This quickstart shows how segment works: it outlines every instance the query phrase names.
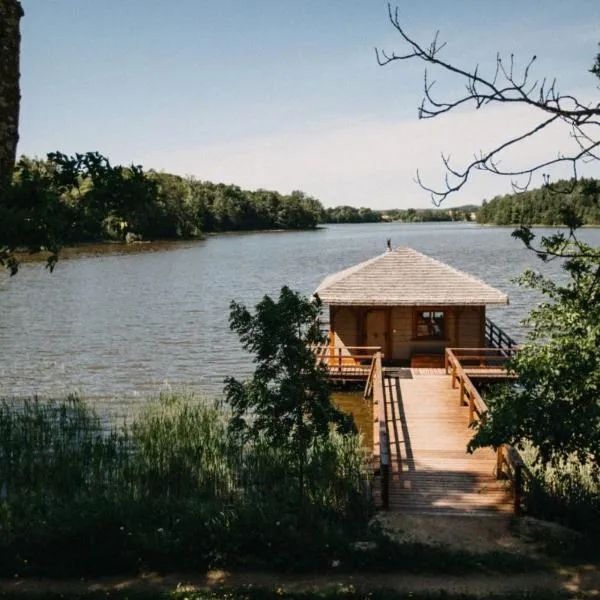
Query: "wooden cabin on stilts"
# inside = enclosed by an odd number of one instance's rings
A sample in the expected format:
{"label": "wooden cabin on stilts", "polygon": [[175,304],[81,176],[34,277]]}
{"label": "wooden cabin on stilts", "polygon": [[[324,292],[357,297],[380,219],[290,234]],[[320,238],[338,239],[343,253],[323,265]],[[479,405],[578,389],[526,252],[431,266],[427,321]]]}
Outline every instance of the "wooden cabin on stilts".
{"label": "wooden cabin on stilts", "polygon": [[329,322],[326,345],[317,350],[318,359],[326,366],[333,382],[366,381],[365,394],[372,398],[374,445],[373,449],[375,502],[379,507],[408,512],[461,514],[474,512],[492,514],[522,509],[522,485],[526,470],[517,452],[509,446],[479,449],[472,454],[467,454],[467,444],[473,432],[469,426],[473,420],[484,418],[487,408],[477,386],[478,381],[506,380],[515,377],[504,365],[516,350],[515,342],[486,316],[487,306],[508,304],[508,296],[477,278],[408,247],[389,248],[385,253],[326,277],[316,291],[328,310]]}

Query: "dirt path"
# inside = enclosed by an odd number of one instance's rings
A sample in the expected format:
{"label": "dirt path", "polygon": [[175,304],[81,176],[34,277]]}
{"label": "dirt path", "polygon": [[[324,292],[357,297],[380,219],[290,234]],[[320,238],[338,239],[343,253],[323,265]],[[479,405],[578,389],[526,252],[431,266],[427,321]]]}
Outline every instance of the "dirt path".
{"label": "dirt path", "polygon": [[[530,591],[567,592],[581,598],[600,598],[600,565],[560,566],[560,561],[556,562],[546,571],[506,575],[500,574],[444,575],[394,573],[333,573],[313,575],[287,575],[257,572],[234,573],[223,571],[212,571],[205,574],[172,574],[164,576],[153,574],[137,577],[110,577],[87,580],[58,581],[39,579],[0,580],[0,593],[20,591],[24,593],[48,591],[69,594],[97,591],[129,590],[133,591],[212,590],[249,586],[287,591],[306,591],[326,588],[375,590],[380,589],[392,589],[401,592],[444,592],[451,594],[487,595]],[[577,543],[577,534],[558,526],[529,519],[457,516],[395,515],[380,516],[381,524],[388,533],[400,541],[411,541],[447,547],[449,551],[457,550],[483,554],[500,551],[518,556],[545,557],[547,549]]]}
{"label": "dirt path", "polygon": [[15,592],[30,593],[46,591],[67,594],[73,594],[86,592],[133,591],[173,591],[216,590],[224,587],[237,588],[248,586],[273,589],[280,588],[285,592],[333,588],[344,590],[363,589],[374,591],[378,589],[391,589],[401,592],[437,592],[444,591],[449,594],[462,594],[482,595],[529,591],[568,592],[581,597],[600,597],[600,572],[597,566],[580,566],[553,573],[522,574],[508,577],[499,575],[443,576],[394,574],[294,576],[264,573],[232,573],[221,571],[212,571],[204,575],[173,574],[164,576],[150,574],[142,577],[115,577],[75,581],[55,581],[39,579],[0,581],[0,592]]}

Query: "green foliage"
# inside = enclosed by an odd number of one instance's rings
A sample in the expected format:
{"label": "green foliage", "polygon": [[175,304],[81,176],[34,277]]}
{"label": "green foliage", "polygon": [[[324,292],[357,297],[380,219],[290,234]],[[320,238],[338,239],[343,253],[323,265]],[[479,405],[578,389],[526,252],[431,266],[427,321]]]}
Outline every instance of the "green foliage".
{"label": "green foliage", "polygon": [[387,218],[392,220],[411,223],[420,222],[438,222],[467,221],[471,221],[471,213],[476,212],[478,207],[470,205],[449,209],[416,209],[412,208],[406,209],[394,209],[385,211]]}
{"label": "green foliage", "polygon": [[477,214],[477,222],[482,224],[509,225],[517,224],[532,225],[559,225],[600,224],[600,184],[599,180],[582,178],[578,180],[561,180],[543,187],[518,193],[495,197],[488,202],[484,202]]}
{"label": "green foliage", "polygon": [[374,222],[379,222],[382,220],[381,213],[368,208],[357,208],[350,206],[344,205],[342,206],[328,208],[325,210],[324,221],[328,223],[351,223]]}
{"label": "green foliage", "polygon": [[[507,443],[521,445],[526,441],[535,448],[537,462],[558,467],[573,460],[582,465],[589,465],[596,477],[600,476],[600,250],[590,247],[569,235],[560,233],[541,240],[538,252],[542,258],[562,257],[562,266],[569,278],[564,285],[528,270],[519,280],[522,285],[542,293],[547,299],[532,310],[525,322],[530,328],[527,341],[509,365],[520,376],[517,385],[502,388],[489,398],[490,418],[481,422],[471,446],[476,447]],[[530,247],[535,236],[527,229],[515,232]]]}
{"label": "green foliage", "polygon": [[595,60],[590,70],[590,72],[594,74],[596,77],[600,78],[600,54],[599,52],[596,56]]}
{"label": "green foliage", "polygon": [[61,247],[69,244],[107,240],[144,239],[171,239],[201,235],[205,232],[236,231],[270,229],[314,229],[323,217],[323,209],[319,201],[299,191],[286,195],[264,190],[246,191],[234,185],[215,184],[153,171],[145,173],[140,165],[115,166],[105,157],[96,152],[69,156],[56,152],[48,154],[46,161],[21,157],[15,169],[12,186],[3,191],[0,200],[0,266],[7,266],[14,275],[18,267],[14,252],[21,249],[36,252],[41,250],[50,251],[50,268],[54,265]]}
{"label": "green foliage", "polygon": [[333,406],[330,399],[330,388],[325,367],[316,361],[312,348],[323,341],[318,324],[321,307],[320,299],[308,300],[284,286],[276,302],[266,295],[256,306],[254,315],[243,304],[231,302],[230,326],[239,336],[243,347],[254,355],[256,368],[252,379],[242,382],[232,377],[227,378],[225,389],[227,399],[233,410],[232,428],[243,435],[246,440],[262,439],[288,453],[291,472],[297,474],[300,500],[305,496],[305,480],[308,452],[328,437],[333,423],[341,433],[356,432],[351,417],[344,414]]}
{"label": "green foliage", "polygon": [[368,513],[363,452],[356,438],[333,435],[314,444],[307,455],[305,511],[309,518],[301,525],[295,502],[289,498],[294,479],[289,473],[287,452],[261,441],[243,447],[228,432],[228,414],[218,407],[191,397],[166,396],[144,409],[130,424],[109,430],[85,404],[73,397],[59,403],[40,399],[0,401],[0,572],[1,576],[102,574],[149,569],[179,570],[241,565],[277,568],[324,566],[364,528]]}
{"label": "green foliage", "polygon": [[600,483],[591,465],[581,465],[574,461],[567,462],[563,461],[558,467],[546,466],[535,463],[535,454],[526,450],[524,454],[525,459],[533,463],[531,468],[532,478],[526,482],[527,486],[527,510],[536,517],[552,520],[557,520],[566,525],[584,532],[594,539],[597,554],[597,536],[600,532]]}

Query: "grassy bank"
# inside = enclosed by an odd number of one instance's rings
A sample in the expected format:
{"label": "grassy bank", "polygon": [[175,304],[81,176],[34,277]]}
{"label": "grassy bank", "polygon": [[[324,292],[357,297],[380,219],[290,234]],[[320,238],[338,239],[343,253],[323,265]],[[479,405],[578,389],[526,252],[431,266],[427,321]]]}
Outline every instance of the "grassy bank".
{"label": "grassy bank", "polygon": [[37,399],[0,401],[0,577],[26,579],[39,576],[56,578],[85,577],[126,573],[201,571],[218,568],[288,572],[371,573],[521,573],[544,567],[533,559],[496,550],[481,554],[408,539],[398,541],[380,527],[368,524],[371,513],[365,458],[358,437],[333,435],[309,448],[304,494],[300,499],[297,474],[291,471],[286,453],[259,440],[244,445],[228,433],[228,416],[219,406],[190,397],[165,396],[150,404],[128,424],[110,429],[77,397],[55,402]]}
{"label": "grassy bank", "polygon": [[223,565],[280,568],[294,565],[300,568],[322,567],[364,530],[369,516],[365,463],[359,441],[355,436],[344,438],[334,435],[310,449],[304,497],[299,499],[296,474],[290,471],[286,453],[259,441],[243,445],[227,433],[227,416],[218,406],[187,397],[166,396],[146,408],[132,423],[108,431],[91,409],[75,397],[58,402],[33,399],[23,401],[7,400],[0,401],[0,574],[4,576],[103,574],[151,569],[202,570]]}

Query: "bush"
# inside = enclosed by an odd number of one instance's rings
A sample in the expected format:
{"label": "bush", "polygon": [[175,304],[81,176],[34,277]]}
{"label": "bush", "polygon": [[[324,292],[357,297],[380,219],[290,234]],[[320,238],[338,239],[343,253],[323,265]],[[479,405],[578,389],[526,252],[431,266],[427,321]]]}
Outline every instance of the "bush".
{"label": "bush", "polygon": [[[532,461],[530,468],[532,478],[528,485],[527,494],[527,510],[531,515],[541,518],[560,522],[565,525],[590,534],[600,534],[600,482],[595,478],[593,469],[589,466],[581,465],[576,461],[566,461],[555,467],[544,467]],[[527,459],[531,460],[531,450],[525,453]]]}

